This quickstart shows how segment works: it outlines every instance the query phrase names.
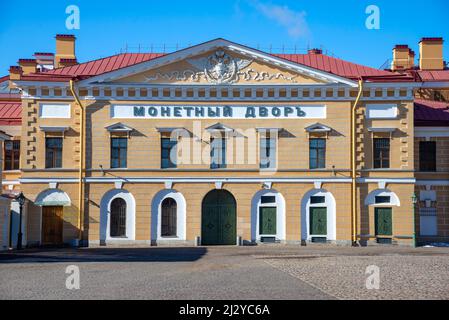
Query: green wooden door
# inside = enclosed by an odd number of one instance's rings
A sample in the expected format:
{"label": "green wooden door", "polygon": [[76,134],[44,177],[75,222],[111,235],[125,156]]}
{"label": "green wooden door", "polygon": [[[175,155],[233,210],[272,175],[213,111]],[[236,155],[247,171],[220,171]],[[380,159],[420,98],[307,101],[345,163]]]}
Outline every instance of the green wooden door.
{"label": "green wooden door", "polygon": [[228,192],[224,190],[213,190],[207,194],[203,200],[202,209],[202,237],[201,241],[203,245],[236,245],[236,205],[234,197]]}
{"label": "green wooden door", "polygon": [[326,236],[327,234],[327,208],[323,207],[310,207],[310,233],[311,235],[322,236]]}
{"label": "green wooden door", "polygon": [[392,208],[375,208],[375,230],[376,236],[391,236],[392,234]]}
{"label": "green wooden door", "polygon": [[276,223],[276,207],[260,207],[259,214],[259,234],[262,235],[275,235],[277,234]]}

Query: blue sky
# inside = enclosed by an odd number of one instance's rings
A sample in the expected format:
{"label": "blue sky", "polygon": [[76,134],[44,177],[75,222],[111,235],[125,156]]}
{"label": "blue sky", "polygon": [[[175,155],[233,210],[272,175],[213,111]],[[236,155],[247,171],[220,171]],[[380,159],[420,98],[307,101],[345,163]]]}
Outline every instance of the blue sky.
{"label": "blue sky", "polygon": [[[425,2],[413,0],[409,1],[363,0],[320,1],[300,0],[291,1],[269,0],[177,1],[150,1],[61,0],[55,1],[0,0],[0,75],[6,74],[10,65],[15,65],[19,58],[31,58],[35,51],[55,52],[54,35],[58,33],[71,33],[77,36],[77,58],[82,62],[118,53],[128,47],[128,52],[137,52],[140,43],[142,51],[162,51],[164,43],[167,51],[172,51],[177,47],[183,47],[220,37],[243,44],[269,51],[271,46],[273,52],[292,51],[295,47],[299,53],[310,47],[322,47],[324,51],[340,58],[378,68],[391,56],[391,49],[396,44],[408,44],[418,52],[418,40],[424,36],[441,36],[445,38],[445,59],[449,62],[449,29],[447,20],[449,9],[449,2],[445,0],[429,0]],[[77,5],[80,10],[80,30],[66,30],[66,7],[70,5]],[[370,5],[376,5],[380,10],[380,30],[370,30],[365,27],[366,14],[365,9]]]}

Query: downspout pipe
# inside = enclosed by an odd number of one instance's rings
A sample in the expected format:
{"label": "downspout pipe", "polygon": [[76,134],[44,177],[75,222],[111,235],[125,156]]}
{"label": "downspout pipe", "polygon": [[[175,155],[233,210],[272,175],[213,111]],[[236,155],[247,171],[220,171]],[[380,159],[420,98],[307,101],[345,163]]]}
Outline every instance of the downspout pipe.
{"label": "downspout pipe", "polygon": [[78,219],[78,227],[79,233],[78,237],[80,246],[83,238],[84,224],[83,217],[84,213],[83,206],[84,208],[83,201],[83,186],[84,180],[83,182],[84,168],[84,158],[85,160],[84,151],[85,137],[84,129],[84,125],[85,111],[83,106],[76,92],[74,82],[72,79],[69,83],[70,86],[70,90],[76,102],[80,108],[80,160],[78,176],[79,181],[78,194],[78,206],[79,210]]}
{"label": "downspout pipe", "polygon": [[363,93],[363,78],[360,78],[358,82],[358,94],[356,99],[353,105],[351,113],[351,181],[352,179],[351,188],[351,217],[352,227],[351,225],[352,233],[352,245],[356,247],[358,238],[357,233],[357,212],[358,214],[357,205],[357,189],[356,180],[357,176],[356,165],[356,160],[357,156],[356,151],[356,111]]}

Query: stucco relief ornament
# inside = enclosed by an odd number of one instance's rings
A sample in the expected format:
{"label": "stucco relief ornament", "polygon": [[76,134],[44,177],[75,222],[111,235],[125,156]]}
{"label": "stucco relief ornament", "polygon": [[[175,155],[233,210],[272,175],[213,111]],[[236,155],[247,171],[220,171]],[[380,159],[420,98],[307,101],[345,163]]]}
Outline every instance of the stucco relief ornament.
{"label": "stucco relief ornament", "polygon": [[189,63],[198,69],[203,71],[206,78],[208,82],[216,84],[234,83],[234,82],[238,81],[239,75],[239,71],[249,66],[252,62],[252,60],[247,60],[238,58],[234,58],[229,55],[223,50],[217,50],[215,53],[207,57],[198,59],[192,59],[188,60]]}

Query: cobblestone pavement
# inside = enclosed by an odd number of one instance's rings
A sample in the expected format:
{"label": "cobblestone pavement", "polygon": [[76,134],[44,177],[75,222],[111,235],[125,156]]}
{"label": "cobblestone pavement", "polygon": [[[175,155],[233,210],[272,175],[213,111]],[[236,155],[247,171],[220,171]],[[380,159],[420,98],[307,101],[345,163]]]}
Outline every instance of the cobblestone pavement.
{"label": "cobblestone pavement", "polygon": [[[326,246],[293,246],[265,245],[254,247],[219,247],[165,248],[159,247],[123,248],[51,249],[0,253],[0,299],[449,299],[449,248],[427,248],[381,247],[354,248]],[[80,266],[80,290],[68,290],[65,286],[67,265]],[[369,274],[365,274],[366,268],[371,265],[379,266],[380,290],[367,290],[365,284]]]}
{"label": "cobblestone pavement", "polygon": [[[449,257],[439,256],[435,257],[421,256],[380,256],[374,257],[358,256],[344,257],[295,257],[288,259],[266,259],[270,265],[299,279],[338,299],[449,299]],[[379,268],[379,289],[368,290],[366,286],[367,279],[372,273],[374,269],[366,269],[370,266],[375,266]]]}

